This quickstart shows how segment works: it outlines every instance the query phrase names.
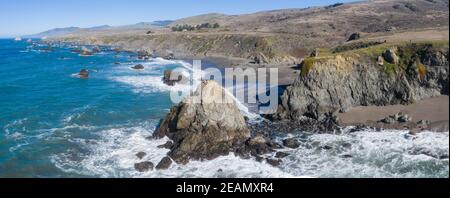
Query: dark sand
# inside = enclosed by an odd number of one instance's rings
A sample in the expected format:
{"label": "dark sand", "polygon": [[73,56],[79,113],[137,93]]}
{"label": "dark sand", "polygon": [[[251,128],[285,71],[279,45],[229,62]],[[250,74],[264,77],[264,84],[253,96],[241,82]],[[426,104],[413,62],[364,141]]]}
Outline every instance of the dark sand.
{"label": "dark sand", "polygon": [[295,64],[280,63],[262,64],[254,64],[250,62],[252,61],[248,59],[236,58],[227,57],[213,56],[208,57],[204,57],[203,59],[212,63],[213,63],[219,67],[230,68],[251,68],[255,69],[262,68],[278,68],[278,85],[282,86],[291,85],[300,74],[300,70],[296,66]]}
{"label": "dark sand", "polygon": [[342,124],[347,125],[362,124],[373,123],[382,119],[390,115],[397,114],[395,113],[403,112],[411,116],[413,120],[413,122],[417,122],[421,120],[428,120],[432,122],[431,127],[437,131],[448,131],[449,119],[449,96],[439,96],[437,97],[421,100],[414,104],[408,105],[401,105],[379,106],[362,106],[353,108],[348,112],[344,113],[340,113],[338,116]]}

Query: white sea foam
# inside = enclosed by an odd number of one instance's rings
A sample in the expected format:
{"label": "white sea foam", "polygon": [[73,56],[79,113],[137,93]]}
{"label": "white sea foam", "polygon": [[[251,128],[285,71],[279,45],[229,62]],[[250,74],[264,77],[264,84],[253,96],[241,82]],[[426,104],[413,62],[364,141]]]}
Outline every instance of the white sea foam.
{"label": "white sea foam", "polygon": [[[70,150],[65,153],[58,154],[51,157],[52,161],[57,167],[66,172],[89,176],[106,177],[150,177],[154,178],[169,177],[218,177],[222,178],[235,177],[448,177],[448,165],[449,133],[436,133],[428,132],[420,133],[415,140],[405,139],[404,135],[407,131],[387,131],[381,132],[367,131],[337,135],[330,134],[294,135],[287,135],[298,139],[302,143],[299,149],[283,149],[279,150],[290,154],[283,162],[279,168],[251,159],[242,159],[231,154],[208,161],[192,161],[186,165],[173,164],[168,170],[155,170],[144,173],[137,172],[134,168],[134,164],[144,161],[151,161],[155,166],[168,153],[167,149],[157,148],[169,139],[151,140],[145,139],[152,134],[157,122],[153,121],[148,127],[115,128],[99,131],[100,139],[93,141],[83,141],[83,139],[74,139],[73,141],[87,148],[90,152],[82,155]],[[136,157],[136,152],[147,152],[146,156],[141,160]],[[73,155],[80,155],[81,160],[73,160]],[[439,159],[439,156],[447,156],[446,159]]]}
{"label": "white sea foam", "polygon": [[194,87],[189,85],[178,84],[174,86],[170,86],[162,82],[162,77],[158,76],[120,76],[118,77],[113,77],[112,79],[118,82],[124,83],[129,85],[133,87],[133,91],[137,93],[153,93],[162,92],[179,91],[183,91],[190,90]]}
{"label": "white sea foam", "polygon": [[[389,130],[381,132],[366,131],[342,135],[322,134],[318,134],[312,135],[305,139],[298,138],[302,143],[301,148],[286,151],[292,155],[287,158],[281,167],[287,172],[296,175],[307,175],[315,177],[431,177],[448,177],[448,165],[449,133],[436,133],[428,132],[420,133],[415,140],[405,138],[406,131],[394,131]],[[447,156],[446,159],[435,158],[438,156]]]}
{"label": "white sea foam", "polygon": [[[56,166],[64,171],[77,174],[102,177],[154,177],[158,178],[165,177],[293,177],[293,176],[265,163],[260,163],[250,159],[242,159],[231,154],[227,156],[220,157],[214,160],[202,162],[198,161],[193,161],[186,165],[179,165],[174,163],[168,170],[156,170],[145,173],[139,173],[134,168],[134,164],[143,161],[152,161],[155,165],[168,153],[167,149],[156,148],[160,145],[164,144],[169,139],[151,140],[145,139],[152,134],[151,130],[141,127],[134,127],[132,128],[121,128],[105,130],[101,132],[101,140],[94,143],[79,140],[73,140],[90,149],[90,154],[81,156],[84,158],[80,161],[73,161],[73,154],[69,149],[67,153],[55,155],[51,157],[52,161]],[[141,160],[136,157],[137,152],[145,152],[148,154]]]}

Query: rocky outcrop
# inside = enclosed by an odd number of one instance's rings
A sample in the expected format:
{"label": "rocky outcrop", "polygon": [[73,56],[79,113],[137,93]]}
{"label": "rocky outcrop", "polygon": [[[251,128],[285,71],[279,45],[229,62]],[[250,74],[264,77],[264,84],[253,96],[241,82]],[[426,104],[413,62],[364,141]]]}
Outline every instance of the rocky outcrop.
{"label": "rocky outcrop", "polygon": [[393,64],[378,65],[375,58],[367,60],[367,56],[355,54],[345,57],[338,55],[333,58],[316,58],[309,61],[308,69],[304,69],[302,73],[292,85],[288,87],[281,98],[282,103],[279,107],[275,119],[301,120],[305,117],[312,118],[319,120],[327,119],[328,115],[338,112],[345,112],[355,106],[406,104],[410,104],[422,99],[448,93],[448,73],[449,69],[448,60],[448,46],[439,48],[424,44],[418,45],[399,46],[398,55],[389,50],[383,55],[386,60],[387,54],[399,57],[386,61],[398,62],[397,66]]}
{"label": "rocky outcrop", "polygon": [[133,65],[132,69],[137,70],[142,70],[146,68],[141,64],[139,64],[134,66]]}
{"label": "rocky outcrop", "polygon": [[153,170],[154,166],[152,162],[147,161],[145,162],[136,163],[134,166],[137,171],[141,172],[145,172]]}
{"label": "rocky outcrop", "polygon": [[137,52],[138,58],[139,59],[143,60],[141,59],[148,60],[151,56],[152,58],[152,54],[149,52],[145,50],[140,50]]}
{"label": "rocky outcrop", "polygon": [[93,46],[92,53],[100,53],[101,52],[101,48],[99,46],[95,46],[94,48]]}
{"label": "rocky outcrop", "polygon": [[412,120],[412,119],[409,115],[402,112],[401,112],[394,115],[389,116],[379,121],[380,122],[387,124],[392,124],[400,122],[401,123],[411,122]]}
{"label": "rocky outcrop", "polygon": [[83,46],[81,47],[80,47],[77,49],[72,50],[72,52],[77,53],[83,56],[89,56],[93,55],[92,51],[90,51],[87,47]]}
{"label": "rocky outcrop", "polygon": [[168,154],[172,159],[178,163],[186,164],[190,159],[198,160],[211,159],[219,156],[228,154],[232,149],[234,145],[247,141],[250,137],[250,132],[246,125],[244,118],[235,104],[231,95],[218,84],[214,81],[203,81],[199,87],[193,95],[186,98],[179,104],[171,109],[170,113],[163,121],[160,126],[154,133],[153,138],[161,138],[166,136],[173,140],[173,146]]}
{"label": "rocky outcrop", "polygon": [[170,86],[173,86],[179,83],[184,84],[188,79],[189,78],[183,75],[183,74],[179,72],[175,72],[171,70],[165,70],[164,73],[163,79],[163,83]]}
{"label": "rocky outcrop", "polygon": [[398,64],[399,62],[399,58],[396,54],[396,50],[392,49],[388,49],[390,50],[386,50],[383,54],[383,58],[388,62],[394,64]]}
{"label": "rocky outcrop", "polygon": [[78,73],[78,77],[81,78],[89,78],[89,71],[87,69],[83,69],[79,71],[81,72]]}
{"label": "rocky outcrop", "polygon": [[158,164],[156,167],[157,170],[165,170],[169,168],[170,168],[171,164],[172,164],[172,160],[168,157],[164,157]]}
{"label": "rocky outcrop", "polygon": [[351,41],[360,39],[361,38],[361,34],[358,32],[351,34],[347,41]]}

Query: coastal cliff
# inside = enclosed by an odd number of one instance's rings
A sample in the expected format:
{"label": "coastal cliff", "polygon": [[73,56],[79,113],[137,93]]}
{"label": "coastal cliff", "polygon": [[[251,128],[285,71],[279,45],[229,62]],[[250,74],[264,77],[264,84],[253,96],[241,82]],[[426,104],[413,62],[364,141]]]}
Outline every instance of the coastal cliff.
{"label": "coastal cliff", "polygon": [[294,84],[288,87],[281,98],[282,103],[279,107],[275,117],[279,119],[297,120],[306,117],[320,120],[331,114],[339,112],[345,112],[356,106],[381,106],[399,104],[405,105],[414,103],[419,100],[441,95],[448,95],[448,74],[449,70],[448,57],[448,43],[409,43],[396,45],[390,44],[383,44],[367,48],[348,51],[336,55],[332,54],[319,57],[310,57],[305,59],[301,65],[301,71]]}

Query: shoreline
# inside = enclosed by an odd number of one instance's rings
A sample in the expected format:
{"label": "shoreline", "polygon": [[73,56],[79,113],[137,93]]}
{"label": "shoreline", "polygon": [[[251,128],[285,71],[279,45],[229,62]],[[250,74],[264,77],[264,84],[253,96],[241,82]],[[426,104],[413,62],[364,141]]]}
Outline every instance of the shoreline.
{"label": "shoreline", "polygon": [[[445,95],[435,97],[421,100],[414,104],[408,105],[399,105],[354,107],[349,111],[345,113],[338,113],[337,116],[339,120],[339,126],[343,127],[352,126],[359,126],[370,127],[380,129],[403,129],[408,128],[413,129],[418,126],[416,123],[421,120],[427,120],[431,122],[427,127],[428,130],[436,132],[449,132],[449,97]],[[299,69],[292,64],[284,63],[252,64],[250,60],[236,57],[214,56],[200,56],[176,55],[175,60],[185,61],[190,63],[194,60],[202,60],[202,65],[206,68],[214,67],[222,70],[226,68],[252,68],[256,69],[261,68],[278,68],[279,82],[278,87],[286,87],[292,84],[300,73]],[[400,112],[410,114],[414,121],[408,123],[386,124],[379,123],[378,121],[384,118]],[[139,50],[128,49],[120,51],[137,54]],[[60,43],[68,44],[70,46],[76,45],[83,46],[82,44],[60,41]],[[113,49],[115,45],[101,45]],[[426,111],[426,115],[421,113]],[[280,96],[284,93],[280,92]]]}

